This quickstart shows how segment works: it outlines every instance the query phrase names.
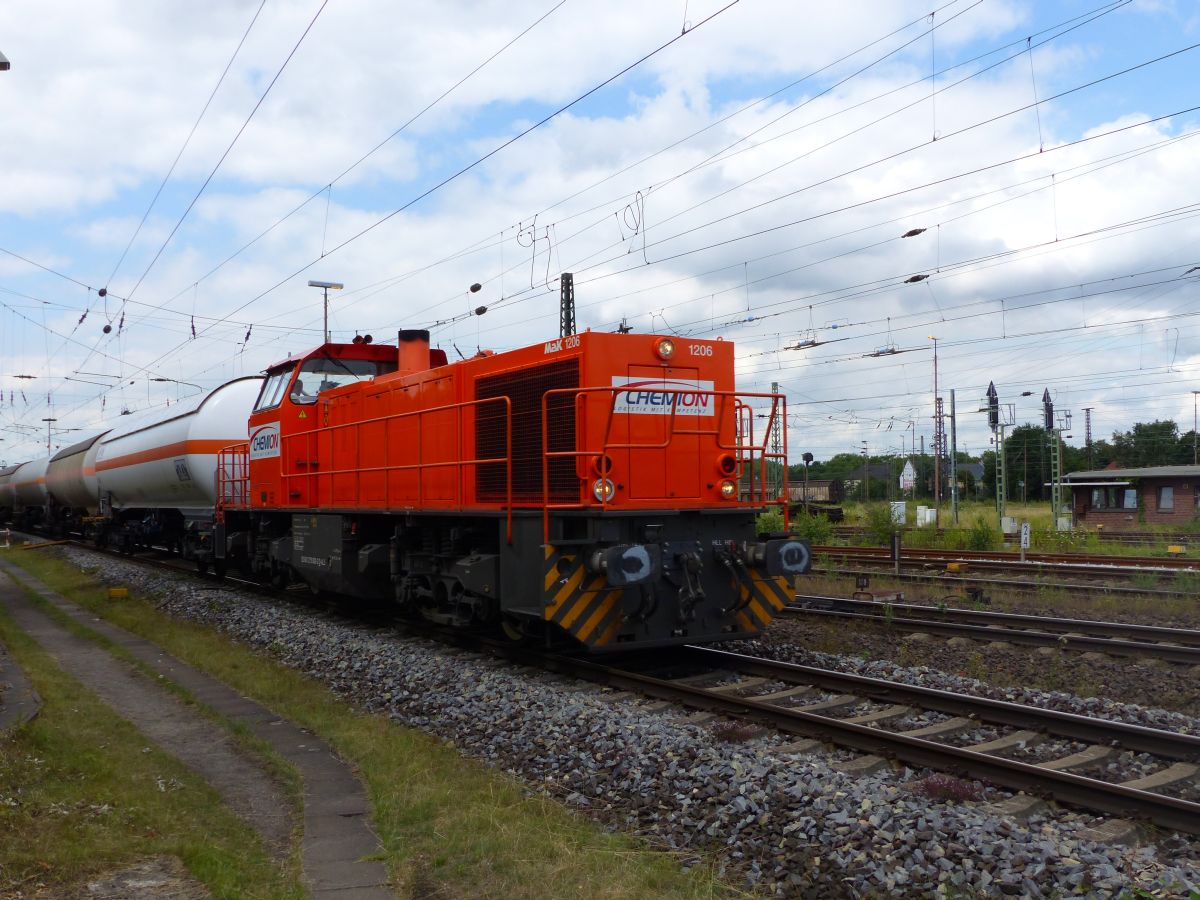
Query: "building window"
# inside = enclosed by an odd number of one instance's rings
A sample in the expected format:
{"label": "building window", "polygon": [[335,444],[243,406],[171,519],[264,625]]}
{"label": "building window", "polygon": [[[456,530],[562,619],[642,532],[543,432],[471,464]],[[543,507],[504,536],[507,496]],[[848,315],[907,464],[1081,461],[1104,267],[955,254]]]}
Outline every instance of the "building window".
{"label": "building window", "polygon": [[1113,510],[1118,509],[1137,510],[1137,490],[1119,487],[1098,487],[1092,489],[1091,500],[1091,508],[1095,510]]}
{"label": "building window", "polygon": [[1158,489],[1158,511],[1173,511],[1174,507],[1174,490],[1173,486],[1160,486]]}

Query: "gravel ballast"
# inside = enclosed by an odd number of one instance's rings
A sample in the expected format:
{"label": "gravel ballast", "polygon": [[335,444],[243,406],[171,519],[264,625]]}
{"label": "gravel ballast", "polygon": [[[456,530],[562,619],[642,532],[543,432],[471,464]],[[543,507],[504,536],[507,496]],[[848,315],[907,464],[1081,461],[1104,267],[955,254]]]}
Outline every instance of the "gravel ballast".
{"label": "gravel ballast", "polygon": [[[1010,794],[973,783],[952,784],[951,793],[981,798],[954,803],[924,796],[925,773],[902,768],[859,777],[838,772],[831,764],[853,753],[803,755],[779,751],[789,740],[772,734],[743,742],[720,739],[712,725],[687,722],[687,711],[655,711],[638,699],[616,698],[609,691],[383,630],[331,620],[306,609],[105,558],[102,578],[139,589],[171,615],[207,624],[323,681],[348,701],[446,739],[466,755],[482,760],[613,828],[632,830],[679,852],[686,867],[700,850],[715,856],[725,874],[757,892],[789,896],[1014,895],[1108,894],[1134,888],[1176,896],[1200,888],[1200,856],[1190,838],[1172,837],[1139,849],[1086,842],[1080,833],[1098,820],[1090,814],[1050,808],[1021,823],[995,815],[989,804]],[[1200,733],[1200,723],[1181,715],[1100,700],[1098,708],[1064,694],[1041,699],[1079,712]],[[838,657],[801,659],[803,648],[781,647],[807,664],[857,671],[856,664],[882,668],[863,672],[942,688],[963,680],[924,668],[910,672],[894,664]],[[84,550],[67,549],[65,554],[80,565],[96,568],[96,558]]]}

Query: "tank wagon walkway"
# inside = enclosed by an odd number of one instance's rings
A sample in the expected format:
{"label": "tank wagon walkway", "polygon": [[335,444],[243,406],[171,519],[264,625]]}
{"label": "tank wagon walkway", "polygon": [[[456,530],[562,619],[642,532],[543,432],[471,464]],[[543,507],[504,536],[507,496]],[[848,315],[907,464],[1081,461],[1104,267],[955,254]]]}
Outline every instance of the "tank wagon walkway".
{"label": "tank wagon walkway", "polygon": [[324,742],[240,695],[226,685],[166,654],[161,648],[91,615],[22,570],[0,561],[0,606],[70,674],[81,681],[146,735],[208,780],[230,807],[252,824],[275,854],[285,855],[293,824],[287,798],[263,768],[238,751],[220,727],[96,643],[72,633],[28,600],[15,580],[19,580],[68,617],[110,641],[229,720],[240,723],[298,769],[304,784],[302,868],[312,898],[371,900],[393,897],[383,862],[361,859],[379,852],[379,842],[367,823],[370,807],[361,783]]}

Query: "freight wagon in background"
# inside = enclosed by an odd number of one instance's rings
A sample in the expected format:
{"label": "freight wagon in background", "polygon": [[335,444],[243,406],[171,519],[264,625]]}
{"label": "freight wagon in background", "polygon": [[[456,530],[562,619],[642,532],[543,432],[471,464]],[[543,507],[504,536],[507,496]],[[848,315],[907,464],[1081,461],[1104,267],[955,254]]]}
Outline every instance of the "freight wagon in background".
{"label": "freight wagon in background", "polygon": [[789,483],[787,487],[788,507],[791,515],[804,514],[825,516],[829,521],[835,523],[843,521],[844,513],[841,504],[845,498],[845,483],[840,479],[815,479],[807,482]]}
{"label": "freight wagon in background", "polygon": [[1102,527],[1109,531],[1136,530],[1148,525],[1187,525],[1200,516],[1200,465],[1176,465],[1120,469],[1116,468],[1077,472],[1066,475],[1064,481],[1072,493],[1072,509],[1075,526]]}
{"label": "freight wagon in background", "polygon": [[811,480],[806,483],[788,483],[788,500],[792,506],[806,502],[822,504],[839,504],[845,499],[845,489],[844,482],[839,479],[829,479],[825,480]]}

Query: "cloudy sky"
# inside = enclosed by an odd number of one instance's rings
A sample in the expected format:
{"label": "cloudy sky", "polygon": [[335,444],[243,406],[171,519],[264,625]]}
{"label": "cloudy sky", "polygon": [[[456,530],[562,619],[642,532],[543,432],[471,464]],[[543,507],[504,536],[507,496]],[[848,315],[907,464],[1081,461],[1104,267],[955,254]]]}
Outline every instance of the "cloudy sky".
{"label": "cloudy sky", "polygon": [[0,81],[0,459],[13,463],[45,451],[45,418],[56,418],[53,445],[68,445],[122,414],[161,408],[320,342],[322,301],[308,279],[345,282],[329,306],[334,339],[426,326],[451,354],[528,345],[558,335],[558,274],[575,272],[579,327],[649,331],[736,341],[741,388],[764,391],[777,381],[789,399],[791,453],[894,452],[932,437],[933,336],[937,336],[940,392],[957,391],[960,449],[986,450],[989,438],[976,406],[991,380],[1019,422],[1039,420],[1042,389],[1074,413],[1072,444],[1083,443],[1083,408],[1092,407],[1097,438],[1141,420],[1170,416],[1190,430],[1200,359],[1200,175],[1200,6],[1190,2],[849,2],[561,0],[400,4],[371,0],[212,0],[204,5],[141,0],[7,0],[0,8],[0,50],[12,63]]}

